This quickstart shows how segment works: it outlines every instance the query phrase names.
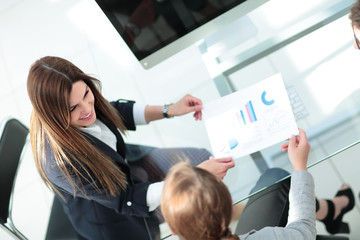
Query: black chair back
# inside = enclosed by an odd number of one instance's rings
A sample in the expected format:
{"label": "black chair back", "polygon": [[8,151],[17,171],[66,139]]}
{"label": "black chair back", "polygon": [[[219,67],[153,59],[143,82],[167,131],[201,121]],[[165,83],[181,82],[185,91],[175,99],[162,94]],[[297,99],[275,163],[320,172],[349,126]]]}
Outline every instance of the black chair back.
{"label": "black chair back", "polygon": [[9,213],[9,205],[12,191],[16,174],[20,159],[29,131],[30,130],[16,119],[9,119],[3,121],[0,127],[0,167],[0,192],[1,190],[0,199],[0,222],[4,225],[7,221]]}

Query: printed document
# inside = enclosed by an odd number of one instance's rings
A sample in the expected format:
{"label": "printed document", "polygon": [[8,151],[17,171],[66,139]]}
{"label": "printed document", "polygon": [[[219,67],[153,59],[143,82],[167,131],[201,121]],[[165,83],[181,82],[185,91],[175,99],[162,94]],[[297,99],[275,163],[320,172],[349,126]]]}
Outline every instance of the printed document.
{"label": "printed document", "polygon": [[211,145],[214,157],[218,158],[231,156],[235,158],[250,154],[285,140],[299,133],[293,114],[287,93],[282,79],[281,74],[276,74],[254,85],[223,97],[210,103],[204,104],[203,113],[203,117],[208,135]]}

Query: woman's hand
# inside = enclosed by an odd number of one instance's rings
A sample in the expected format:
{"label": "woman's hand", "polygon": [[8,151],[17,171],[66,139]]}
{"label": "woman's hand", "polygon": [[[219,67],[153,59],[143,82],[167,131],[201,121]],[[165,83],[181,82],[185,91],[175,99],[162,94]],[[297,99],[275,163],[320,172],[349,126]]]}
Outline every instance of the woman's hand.
{"label": "woman's hand", "polygon": [[216,158],[210,157],[209,160],[207,160],[203,162],[196,166],[198,167],[208,171],[215,175],[217,177],[221,179],[223,179],[227,172],[227,170],[235,166],[235,164],[232,158],[233,157],[214,159]]}
{"label": "woman's hand", "polygon": [[179,116],[192,112],[194,112],[194,116],[195,120],[201,120],[202,118],[202,114],[201,110],[203,109],[202,102],[201,100],[189,94],[187,94],[180,100],[174,104],[170,105],[168,109],[168,115],[171,116]]}
{"label": "woman's hand", "polygon": [[289,140],[289,142],[281,145],[281,146],[282,151],[288,151],[288,155],[291,162],[295,171],[300,170],[306,170],[307,168],[307,163],[310,147],[310,145],[307,139],[307,137],[305,133],[302,129],[299,128],[299,136],[292,136]]}

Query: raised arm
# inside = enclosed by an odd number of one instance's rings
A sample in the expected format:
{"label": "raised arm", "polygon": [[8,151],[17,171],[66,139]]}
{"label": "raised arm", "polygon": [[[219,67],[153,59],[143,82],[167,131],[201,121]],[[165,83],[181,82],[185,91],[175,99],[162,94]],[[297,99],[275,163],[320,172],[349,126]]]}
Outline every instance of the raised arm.
{"label": "raised arm", "polygon": [[286,146],[281,146],[284,151],[288,151],[288,155],[293,167],[294,171],[291,177],[291,186],[289,196],[289,201],[290,205],[289,210],[288,223],[283,231],[287,236],[291,236],[291,239],[315,239],[316,234],[315,223],[315,203],[314,182],[311,174],[307,172],[307,164],[310,147],[306,134],[302,129],[299,129],[299,136],[292,136]]}
{"label": "raised arm", "polygon": [[310,145],[307,139],[307,137],[305,133],[302,129],[299,129],[299,136],[292,136],[288,144],[288,150],[287,148],[289,158],[293,166],[294,170],[294,171],[303,170],[307,170],[307,166],[308,156],[310,148]]}
{"label": "raised arm", "polygon": [[316,239],[315,216],[315,203],[314,182],[312,176],[307,170],[307,163],[310,147],[305,132],[299,128],[300,136],[294,136],[290,138],[288,143],[281,145],[282,151],[288,151],[288,155],[294,169],[294,171],[291,176],[291,180],[289,196],[289,212],[287,224],[285,227],[266,227],[250,235],[247,239],[250,240],[263,239],[276,240],[281,239],[304,240]]}

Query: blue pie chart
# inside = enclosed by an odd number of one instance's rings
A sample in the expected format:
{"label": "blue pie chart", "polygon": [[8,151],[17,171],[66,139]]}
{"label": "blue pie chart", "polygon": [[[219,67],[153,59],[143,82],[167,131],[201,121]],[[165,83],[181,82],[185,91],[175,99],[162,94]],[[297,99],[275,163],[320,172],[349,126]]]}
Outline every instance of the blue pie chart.
{"label": "blue pie chart", "polygon": [[262,96],[261,94],[261,99],[264,104],[266,105],[270,105],[274,104],[275,100],[271,99],[273,100],[267,100],[265,96],[266,95],[266,91],[263,91]]}

